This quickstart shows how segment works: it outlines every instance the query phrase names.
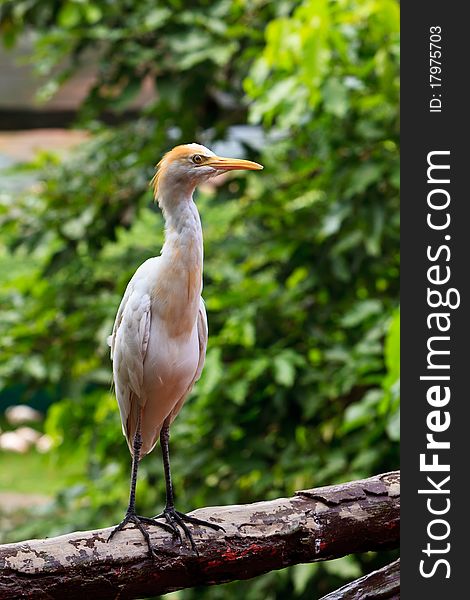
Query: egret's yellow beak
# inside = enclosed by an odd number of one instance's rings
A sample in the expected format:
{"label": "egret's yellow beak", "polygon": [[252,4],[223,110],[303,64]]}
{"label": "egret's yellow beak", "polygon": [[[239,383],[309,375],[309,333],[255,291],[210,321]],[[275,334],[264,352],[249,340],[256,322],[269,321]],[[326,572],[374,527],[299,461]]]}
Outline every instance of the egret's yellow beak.
{"label": "egret's yellow beak", "polygon": [[252,161],[241,159],[220,157],[216,156],[209,158],[204,164],[213,168],[223,170],[260,170],[264,168],[262,165]]}

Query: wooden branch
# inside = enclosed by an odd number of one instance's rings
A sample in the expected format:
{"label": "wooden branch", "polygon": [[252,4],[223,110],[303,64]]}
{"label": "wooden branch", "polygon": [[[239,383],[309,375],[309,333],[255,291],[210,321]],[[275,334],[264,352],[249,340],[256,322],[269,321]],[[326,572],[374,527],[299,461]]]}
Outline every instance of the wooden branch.
{"label": "wooden branch", "polygon": [[0,597],[4,600],[22,598],[47,599],[81,599],[85,597],[119,599],[143,598],[198,585],[208,585],[249,578],[294,564],[337,558],[351,553],[396,548],[399,543],[399,472],[392,472],[363,480],[298,492],[294,497],[243,505],[199,509],[190,514],[222,525],[227,533],[193,527],[193,533],[200,555],[193,553],[188,545],[179,546],[166,531],[150,526],[149,531],[158,555],[156,560],[149,559],[141,534],[133,528],[126,529],[107,543],[110,528],[95,531],[77,532],[50,539],[28,541],[0,546]]}
{"label": "wooden branch", "polygon": [[400,561],[399,559],[382,568],[358,579],[321,598],[320,600],[363,600],[367,597],[367,600],[400,600]]}

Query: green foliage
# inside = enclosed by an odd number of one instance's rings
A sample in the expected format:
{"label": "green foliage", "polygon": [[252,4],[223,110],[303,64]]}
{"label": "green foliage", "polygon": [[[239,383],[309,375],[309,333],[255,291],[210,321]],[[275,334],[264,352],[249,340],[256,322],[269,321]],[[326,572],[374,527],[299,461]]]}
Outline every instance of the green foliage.
{"label": "green foliage", "polygon": [[[1,298],[10,304],[0,323],[5,340],[0,374],[6,386],[21,380],[28,394],[45,387],[61,398],[49,410],[48,427],[64,460],[73,452],[88,455],[88,477],[61,494],[53,527],[43,519],[30,534],[103,526],[119,519],[126,505],[129,458],[114,400],[109,391],[111,374],[106,337],[127,281],[141,261],[159,252],[163,223],[147,188],[154,162],[173,144],[197,140],[210,145],[223,141],[242,143],[240,149],[266,166],[262,173],[233,179],[197,195],[205,233],[205,296],[209,317],[210,338],[204,374],[172,429],[174,481],[180,508],[273,498],[301,488],[327,484],[395,468],[398,464],[399,326],[398,297],[398,3],[394,0],[311,0],[278,2],[138,2],[5,2],[2,29],[6,41],[27,24],[38,31],[36,61],[47,70],[71,52],[72,62],[55,76],[59,83],[93,52],[98,58],[98,78],[83,107],[80,122],[92,132],[91,140],[65,162],[41,158],[42,188],[14,200],[5,197],[1,212],[12,252],[30,259],[30,268],[9,279]],[[303,566],[211,590],[185,591],[180,598],[313,598],[359,574],[359,567],[379,564],[374,557],[361,557],[323,565]],[[137,499],[142,512],[154,513],[164,500],[158,451],[143,461]],[[99,123],[102,110],[122,110],[133,100],[144,76],[155,81],[158,97],[133,120],[112,128]]]}

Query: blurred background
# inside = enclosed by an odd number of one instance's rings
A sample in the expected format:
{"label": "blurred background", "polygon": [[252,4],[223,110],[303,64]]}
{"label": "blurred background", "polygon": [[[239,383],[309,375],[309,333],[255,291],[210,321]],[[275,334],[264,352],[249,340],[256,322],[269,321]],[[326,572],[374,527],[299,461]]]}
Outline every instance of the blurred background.
{"label": "blurred background", "polygon": [[[124,288],[138,265],[161,250],[163,220],[147,185],[162,154],[176,144],[197,141],[220,153],[253,159],[266,165],[262,175],[231,175],[198,192],[205,237],[204,295],[208,311],[210,336],[205,371],[172,429],[172,463],[178,506],[182,511],[209,505],[251,502],[291,494],[296,490],[354,479],[398,468],[399,412],[399,199],[398,96],[399,86],[399,3],[395,0],[167,0],[0,0],[0,223],[0,542],[108,526],[120,521],[127,505],[130,461],[111,387],[111,365],[106,341]],[[320,564],[300,565],[243,582],[167,594],[166,599],[313,599],[391,560],[391,553],[370,553]],[[159,447],[141,465],[137,499],[139,513],[153,515],[164,505],[164,485]]]}

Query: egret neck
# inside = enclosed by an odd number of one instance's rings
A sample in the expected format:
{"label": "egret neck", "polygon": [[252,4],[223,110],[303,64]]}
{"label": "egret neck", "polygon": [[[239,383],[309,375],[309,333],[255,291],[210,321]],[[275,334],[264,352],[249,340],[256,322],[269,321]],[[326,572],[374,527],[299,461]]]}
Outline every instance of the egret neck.
{"label": "egret neck", "polygon": [[[162,193],[159,202],[162,209],[165,221],[165,240],[161,253],[164,263],[165,277],[161,277],[157,283],[156,298],[166,300],[160,308],[168,324],[172,335],[190,334],[193,328],[198,314],[202,283],[203,255],[203,243],[202,228],[199,213],[193,200],[192,190],[177,198],[173,194],[169,197]],[[166,285],[166,281],[171,281],[171,288]]]}

